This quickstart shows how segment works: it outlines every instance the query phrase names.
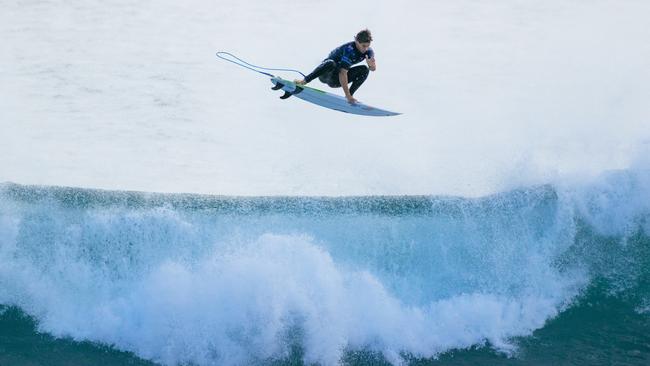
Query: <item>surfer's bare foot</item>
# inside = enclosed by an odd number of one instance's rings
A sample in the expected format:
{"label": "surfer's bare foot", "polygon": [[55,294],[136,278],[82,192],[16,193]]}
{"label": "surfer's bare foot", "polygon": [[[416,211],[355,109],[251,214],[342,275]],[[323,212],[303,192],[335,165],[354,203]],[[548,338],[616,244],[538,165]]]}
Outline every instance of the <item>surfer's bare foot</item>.
{"label": "surfer's bare foot", "polygon": [[301,85],[305,85],[306,83],[304,79],[299,80],[297,79],[293,81],[296,83],[294,84]]}

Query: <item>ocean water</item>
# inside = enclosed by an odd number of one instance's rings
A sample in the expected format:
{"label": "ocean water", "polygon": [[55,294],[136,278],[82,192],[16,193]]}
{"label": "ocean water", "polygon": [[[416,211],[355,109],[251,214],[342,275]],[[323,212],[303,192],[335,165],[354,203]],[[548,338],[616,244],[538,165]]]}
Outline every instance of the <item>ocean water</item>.
{"label": "ocean water", "polygon": [[650,360],[650,209],[649,170],[610,172],[593,183],[569,187],[535,186],[472,199],[448,196],[305,197],[244,197],[146,193],[6,184],[0,188],[0,245],[1,363],[65,364],[270,365],[321,364],[369,365],[502,364],[647,364]]}

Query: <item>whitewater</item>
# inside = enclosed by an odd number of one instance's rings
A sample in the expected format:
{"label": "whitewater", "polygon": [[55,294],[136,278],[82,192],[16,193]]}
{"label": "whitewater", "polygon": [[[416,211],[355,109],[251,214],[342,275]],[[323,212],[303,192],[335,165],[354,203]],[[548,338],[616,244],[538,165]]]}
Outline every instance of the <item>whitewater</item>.
{"label": "whitewater", "polygon": [[[650,225],[650,26],[650,5],[644,1],[487,1],[329,2],[327,8],[346,10],[341,18],[315,1],[232,2],[220,1],[44,1],[2,1],[0,16],[0,230],[0,364],[211,365],[397,365],[650,364]],[[378,68],[355,95],[361,101],[405,113],[389,119],[370,119],[318,108],[298,100],[279,100],[268,79],[215,59],[215,51],[229,51],[257,65],[310,71],[333,49],[365,27],[372,29]]]}
{"label": "whitewater", "polygon": [[647,287],[649,257],[650,170],[639,173],[621,172],[605,176],[599,184],[568,191],[544,185],[476,199],[431,196],[326,198],[320,197],[229,197],[118,192],[7,184],[0,189],[0,303],[20,308],[38,320],[38,330],[57,336],[106,344],[163,364],[215,364],[236,365],[297,359],[307,364],[337,364],[355,350],[378,355],[386,362],[402,364],[410,359],[434,359],[451,350],[486,346],[505,355],[516,356],[521,342],[517,337],[529,336],[563,311],[576,305],[597,282],[605,280],[608,294],[633,299],[636,315],[647,318],[650,296]]}

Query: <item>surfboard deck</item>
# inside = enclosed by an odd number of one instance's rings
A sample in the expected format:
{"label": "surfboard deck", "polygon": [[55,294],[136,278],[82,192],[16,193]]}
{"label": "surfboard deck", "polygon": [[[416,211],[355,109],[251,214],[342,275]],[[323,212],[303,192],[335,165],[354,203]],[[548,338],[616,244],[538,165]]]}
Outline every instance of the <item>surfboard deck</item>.
{"label": "surfboard deck", "polygon": [[312,103],[324,107],[343,112],[353,114],[369,116],[393,116],[402,114],[378,108],[359,102],[353,104],[349,103],[345,97],[324,91],[304,85],[297,85],[292,81],[274,76],[270,80],[274,85],[274,90],[280,89],[286,92],[284,97],[292,96]]}

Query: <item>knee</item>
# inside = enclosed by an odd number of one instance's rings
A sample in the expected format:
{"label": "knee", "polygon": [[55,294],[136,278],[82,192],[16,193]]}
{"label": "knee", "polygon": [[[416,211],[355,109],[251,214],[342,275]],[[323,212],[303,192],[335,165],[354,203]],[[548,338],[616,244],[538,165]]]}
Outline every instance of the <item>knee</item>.
{"label": "knee", "polygon": [[359,65],[355,67],[356,69],[356,73],[360,75],[365,75],[366,77],[369,73],[369,68],[365,65]]}
{"label": "knee", "polygon": [[361,65],[362,69],[363,70],[361,70],[363,74],[367,76],[369,74],[369,70],[368,66],[364,65]]}
{"label": "knee", "polygon": [[335,61],[331,59],[328,59],[323,62],[323,67],[328,70],[333,69],[336,67],[336,63]]}
{"label": "knee", "polygon": [[355,71],[356,79],[365,79],[368,77],[369,73],[369,68],[365,65],[359,65]]}

